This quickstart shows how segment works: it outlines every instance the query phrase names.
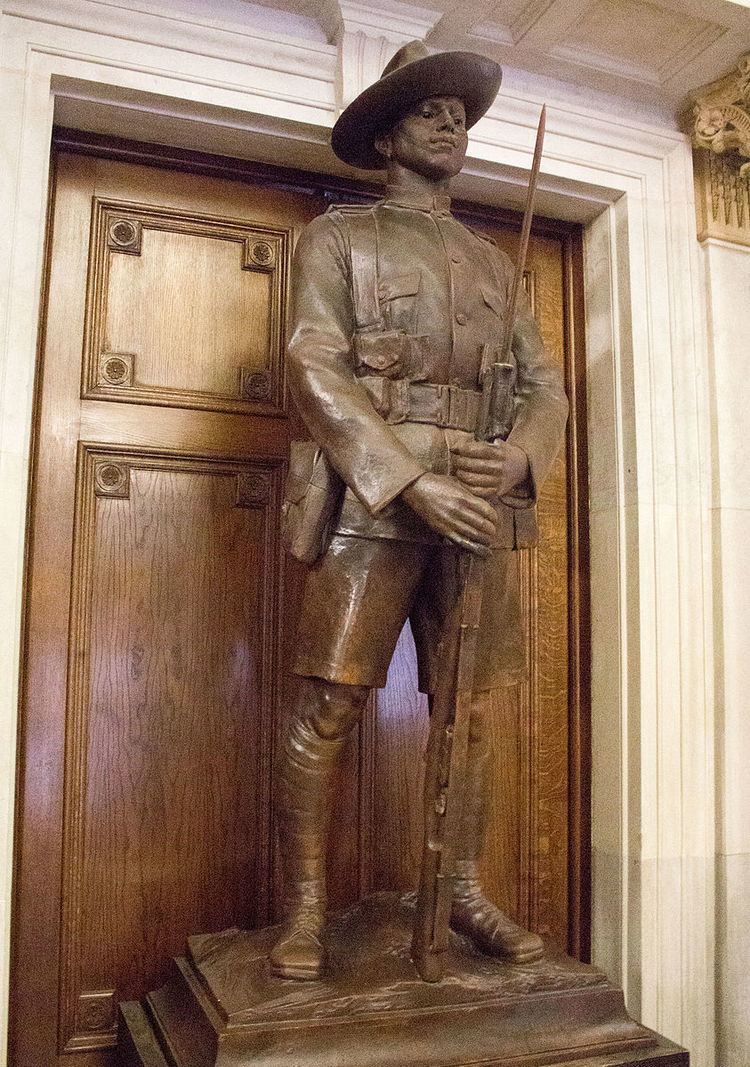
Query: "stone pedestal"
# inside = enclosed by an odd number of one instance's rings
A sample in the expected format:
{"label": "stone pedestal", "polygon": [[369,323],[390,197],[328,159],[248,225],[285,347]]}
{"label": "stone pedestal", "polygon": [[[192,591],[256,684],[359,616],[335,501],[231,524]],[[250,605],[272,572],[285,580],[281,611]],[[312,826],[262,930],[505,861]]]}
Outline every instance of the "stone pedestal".
{"label": "stone pedestal", "polygon": [[480,955],[465,938],[453,934],[444,981],[426,985],[417,975],[409,955],[414,906],[412,895],[376,894],[331,918],[326,931],[328,963],[325,979],[311,983],[277,979],[270,975],[267,957],[279,928],[250,932],[232,930],[189,938],[187,957],[176,959],[168,982],[143,1000],[121,1005],[121,1067],[470,1067],[541,1067],[553,1064],[618,1067],[631,1064],[688,1067],[688,1054],[628,1018],[622,995],[601,972],[550,950],[541,961],[517,966]]}

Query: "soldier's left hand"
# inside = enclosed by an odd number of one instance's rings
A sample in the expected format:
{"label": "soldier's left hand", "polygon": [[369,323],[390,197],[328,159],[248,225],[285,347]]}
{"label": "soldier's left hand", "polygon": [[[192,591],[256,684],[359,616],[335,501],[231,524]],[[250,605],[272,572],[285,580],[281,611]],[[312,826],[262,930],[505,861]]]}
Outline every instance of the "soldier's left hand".
{"label": "soldier's left hand", "polygon": [[451,448],[452,473],[478,496],[488,500],[504,496],[527,480],[530,474],[528,457],[521,448],[505,441],[499,441],[492,443],[469,439]]}

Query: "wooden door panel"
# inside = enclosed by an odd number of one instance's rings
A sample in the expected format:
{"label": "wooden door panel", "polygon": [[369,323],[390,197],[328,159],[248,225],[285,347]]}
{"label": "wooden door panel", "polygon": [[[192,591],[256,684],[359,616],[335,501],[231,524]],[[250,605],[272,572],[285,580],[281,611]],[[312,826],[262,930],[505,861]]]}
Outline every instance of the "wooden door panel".
{"label": "wooden door panel", "polygon": [[255,925],[264,919],[270,833],[268,805],[268,717],[279,666],[275,652],[278,537],[276,522],[281,486],[281,468],[125,452],[107,453],[82,449],[75,540],[66,776],[68,782],[63,897],[62,1037],[69,1050],[112,1040],[116,997],[137,996],[162,980],[166,960],[183,949],[185,929],[210,929],[230,923]]}
{"label": "wooden door panel", "polygon": [[[296,415],[285,412],[282,348],[291,236],[324,207],[308,195],[72,156],[58,158],[32,502],[24,737],[28,755],[20,774],[21,801],[14,956],[13,1063],[19,1067],[47,1067],[58,1062],[93,1067],[110,1063],[116,1000],[152,988],[191,931],[268,922],[271,887],[271,796],[274,735],[282,692],[282,651],[292,640],[284,623],[279,511],[289,436],[298,435]],[[102,352],[114,343],[124,351],[125,380],[100,377]],[[137,226],[117,228],[116,241],[136,240],[132,249],[110,247],[109,210]]]}
{"label": "wooden door panel", "polygon": [[569,859],[568,795],[569,785],[569,732],[570,704],[568,688],[569,655],[568,648],[569,593],[565,577],[568,571],[568,514],[566,494],[566,470],[560,457],[543,492],[543,503],[540,509],[540,549],[533,552],[532,570],[534,589],[530,615],[535,621],[535,669],[531,681],[532,699],[530,843],[530,869],[528,873],[529,913],[534,927],[544,934],[550,934],[563,948],[568,944],[569,929],[568,863]]}
{"label": "wooden door panel", "polygon": [[[116,1002],[153,988],[190,933],[266,922],[280,914],[282,899],[273,816],[274,758],[294,704],[296,683],[289,670],[305,568],[283,557],[277,530],[288,442],[305,431],[285,396],[283,354],[291,251],[301,226],[326,208],[321,194],[241,181],[73,155],[58,156],[32,499],[26,661],[14,958],[13,1067],[111,1067]],[[491,830],[483,866],[489,892],[509,911],[564,944],[569,911],[567,620],[568,497],[571,473],[561,457],[540,506],[543,547],[520,556],[531,681],[495,694],[489,705],[494,737]],[[409,889],[416,881],[421,849],[423,755],[428,727],[426,700],[416,690],[413,642],[403,634],[385,688],[371,699],[366,719],[345,746],[328,860],[332,907],[344,906],[371,889]],[[536,236],[528,282],[547,341],[563,360],[562,241]],[[484,225],[513,253],[513,229]]]}
{"label": "wooden door panel", "polygon": [[282,347],[290,237],[288,230],[202,214],[154,209],[151,205],[94,198],[85,365],[86,396],[162,405],[175,405],[231,411],[251,411],[260,403],[265,410],[284,411]]}
{"label": "wooden door panel", "polygon": [[424,770],[429,717],[426,696],[418,691],[414,642],[407,622],[399,640],[389,671],[387,686],[378,692],[374,736],[374,824],[379,829],[373,840],[373,888],[393,890],[417,887],[423,840],[422,825]]}
{"label": "wooden door panel", "polygon": [[488,806],[488,828],[481,868],[483,882],[491,899],[523,925],[532,925],[524,904],[527,867],[524,800],[528,793],[523,776],[528,764],[524,761],[525,739],[528,723],[524,721],[525,686],[512,686],[495,692],[486,701],[486,712],[491,720],[491,761],[493,776]]}

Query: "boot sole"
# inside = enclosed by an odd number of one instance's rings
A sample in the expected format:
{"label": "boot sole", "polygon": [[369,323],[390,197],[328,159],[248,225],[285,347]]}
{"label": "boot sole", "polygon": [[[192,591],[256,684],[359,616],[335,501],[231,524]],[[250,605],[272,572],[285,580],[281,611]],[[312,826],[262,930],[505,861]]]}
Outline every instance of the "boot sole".
{"label": "boot sole", "polygon": [[475,941],[474,944],[476,949],[482,954],[491,958],[502,960],[511,964],[523,964],[537,961],[544,957],[544,952],[536,951],[522,954],[492,950]]}
{"label": "boot sole", "polygon": [[544,955],[543,950],[531,953],[523,954],[506,954],[499,957],[506,960],[510,963],[524,963],[533,962],[542,959]]}
{"label": "boot sole", "polygon": [[490,957],[505,960],[506,962],[519,964],[533,962],[543,958],[545,952],[543,947],[520,953],[494,948],[483,942],[481,938],[474,935],[458,921],[451,922],[451,929],[467,937],[481,953]]}

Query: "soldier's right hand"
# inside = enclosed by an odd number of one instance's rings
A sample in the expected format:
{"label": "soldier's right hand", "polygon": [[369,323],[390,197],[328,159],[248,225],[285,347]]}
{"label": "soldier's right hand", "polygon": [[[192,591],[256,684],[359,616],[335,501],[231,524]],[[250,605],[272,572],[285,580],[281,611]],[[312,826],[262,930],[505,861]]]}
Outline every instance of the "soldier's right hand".
{"label": "soldier's right hand", "polygon": [[403,491],[401,496],[410,507],[427,522],[430,527],[456,544],[479,555],[487,555],[494,538],[497,515],[495,508],[486,501],[477,496],[454,477],[429,473],[425,473]]}

